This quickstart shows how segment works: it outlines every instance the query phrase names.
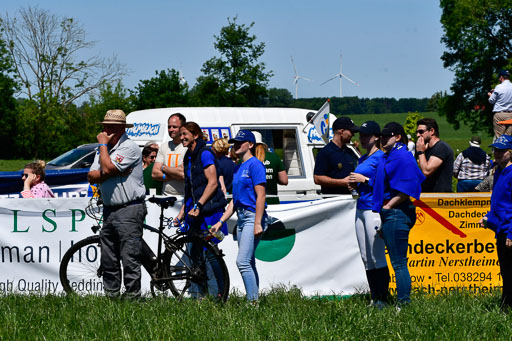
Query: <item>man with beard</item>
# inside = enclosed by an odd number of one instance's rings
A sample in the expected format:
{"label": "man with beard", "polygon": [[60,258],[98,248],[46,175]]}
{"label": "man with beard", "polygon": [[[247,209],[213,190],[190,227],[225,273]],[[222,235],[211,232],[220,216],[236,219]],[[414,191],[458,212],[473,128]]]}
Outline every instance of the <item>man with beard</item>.
{"label": "man with beard", "polygon": [[439,138],[439,128],[435,119],[429,118],[425,118],[417,121],[417,135],[418,139],[416,145],[416,154],[418,158],[419,166],[426,179],[422,184],[422,192],[452,192],[452,177],[454,157],[453,151],[451,147]]}
{"label": "man with beard", "polygon": [[357,127],[349,117],[340,117],[335,120],[333,124],[333,139],[317,154],[314,171],[314,182],[321,186],[321,194],[350,194],[349,185],[349,174],[354,171],[357,165],[358,157],[352,150],[347,147],[355,133],[359,131],[359,127]]}

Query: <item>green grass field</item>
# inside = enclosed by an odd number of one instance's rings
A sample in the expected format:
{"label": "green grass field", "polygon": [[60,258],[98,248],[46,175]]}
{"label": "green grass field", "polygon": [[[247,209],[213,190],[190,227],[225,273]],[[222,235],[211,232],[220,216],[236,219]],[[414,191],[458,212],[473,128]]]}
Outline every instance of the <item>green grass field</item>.
{"label": "green grass field", "polygon": [[512,333],[512,317],[498,308],[499,294],[473,295],[456,293],[436,296],[413,295],[411,304],[398,312],[393,306],[380,310],[369,307],[367,296],[359,295],[339,300],[303,298],[298,290],[278,290],[262,296],[259,307],[253,307],[246,304],[245,299],[239,296],[230,298],[226,304],[218,304],[208,300],[201,301],[189,300],[181,302],[167,299],[149,299],[143,302],[113,301],[102,297],[22,296],[16,295],[0,296],[0,340],[69,340],[73,339],[132,340],[458,340],[510,340]]}
{"label": "green grass field", "polygon": [[[472,134],[469,127],[463,124],[461,124],[460,130],[455,130],[447,121],[445,117],[440,117],[438,113],[432,112],[428,112],[426,113],[419,113],[425,117],[433,118],[438,122],[440,134],[440,138],[449,144],[454,151],[455,156],[460,152],[469,147],[469,140],[475,134]],[[373,120],[380,124],[382,128],[387,122],[395,121],[403,125],[408,114],[406,113],[402,113],[398,114],[379,114],[377,115],[373,114],[357,115],[349,116],[357,126],[369,120]],[[482,147],[487,153],[491,153],[491,149],[487,147],[492,143],[492,137],[482,133],[479,133],[482,139]]]}
{"label": "green grass field", "polygon": [[32,161],[33,160],[0,160],[0,171],[17,171],[21,169],[28,163]]}

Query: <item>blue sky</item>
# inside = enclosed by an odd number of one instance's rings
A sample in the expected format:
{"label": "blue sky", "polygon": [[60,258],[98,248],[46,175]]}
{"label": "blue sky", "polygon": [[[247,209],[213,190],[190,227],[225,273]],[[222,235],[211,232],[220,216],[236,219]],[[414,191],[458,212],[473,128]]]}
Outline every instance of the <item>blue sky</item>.
{"label": "blue sky", "polygon": [[440,41],[442,34],[440,21],[441,11],[437,1],[421,0],[297,1],[280,0],[236,1],[174,1],[152,0],[141,1],[75,0],[2,0],[1,12],[13,15],[20,6],[37,5],[57,15],[76,18],[84,27],[89,40],[98,41],[93,52],[103,56],[117,55],[119,59],[132,72],[122,80],[126,88],[134,88],[141,79],[151,78],[156,70],[170,68],[181,69],[189,85],[193,85],[204,62],[217,54],[213,46],[214,37],[227,22],[227,18],[237,16],[240,23],[256,22],[251,32],[261,41],[266,43],[266,51],[261,60],[275,73],[268,86],[287,89],[294,94],[293,71],[290,56],[294,58],[299,74],[314,81],[299,83],[299,97],[324,97],[339,96],[339,82],[334,80],[320,87],[322,82],[339,72],[339,55],[343,53],[343,72],[361,85],[357,87],[346,81],[343,82],[343,95],[365,97],[430,97],[434,92],[448,90],[453,80],[453,73],[443,68],[440,58],[445,48]]}

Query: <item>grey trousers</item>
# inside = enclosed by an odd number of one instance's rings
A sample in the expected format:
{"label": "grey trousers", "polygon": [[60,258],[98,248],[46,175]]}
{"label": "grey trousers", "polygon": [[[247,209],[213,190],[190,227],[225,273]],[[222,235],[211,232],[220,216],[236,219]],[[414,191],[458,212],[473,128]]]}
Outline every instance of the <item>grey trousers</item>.
{"label": "grey trousers", "polygon": [[[103,217],[104,221],[103,226],[100,232],[101,246],[101,264],[103,271],[103,283],[106,296],[115,297],[120,295],[122,276],[124,279],[124,285],[126,289],[125,295],[129,297],[139,297],[141,294],[141,259],[143,224],[147,211],[145,205],[141,203],[120,208],[104,207]],[[120,262],[122,262],[122,272]]]}

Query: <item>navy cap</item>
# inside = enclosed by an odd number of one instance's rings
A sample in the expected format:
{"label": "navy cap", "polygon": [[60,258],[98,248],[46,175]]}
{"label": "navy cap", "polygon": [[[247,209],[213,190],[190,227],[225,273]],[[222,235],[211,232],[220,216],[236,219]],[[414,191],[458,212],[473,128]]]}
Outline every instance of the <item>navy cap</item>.
{"label": "navy cap", "polygon": [[493,147],[499,149],[512,149],[512,136],[508,135],[501,135],[499,138],[494,141],[495,142],[488,147]]}
{"label": "navy cap", "polygon": [[393,136],[398,135],[405,136],[405,133],[403,128],[399,123],[395,122],[391,122],[387,124],[386,124],[384,128],[382,130],[380,134],[380,135],[385,136]]}
{"label": "navy cap", "polygon": [[371,135],[379,135],[381,131],[380,127],[378,123],[374,121],[367,121],[362,124],[359,130],[360,134]]}
{"label": "navy cap", "polygon": [[242,142],[248,141],[254,144],[256,144],[255,136],[254,135],[251,131],[247,130],[239,130],[236,136],[228,141],[228,143],[234,143],[235,141]]}
{"label": "navy cap", "polygon": [[510,73],[509,75],[509,71],[505,70],[500,70],[498,74],[500,78],[501,77],[509,77]]}
{"label": "navy cap", "polygon": [[332,125],[333,130],[344,129],[349,130],[354,132],[358,132],[360,130],[359,129],[349,117],[339,117],[334,121],[333,126]]}

